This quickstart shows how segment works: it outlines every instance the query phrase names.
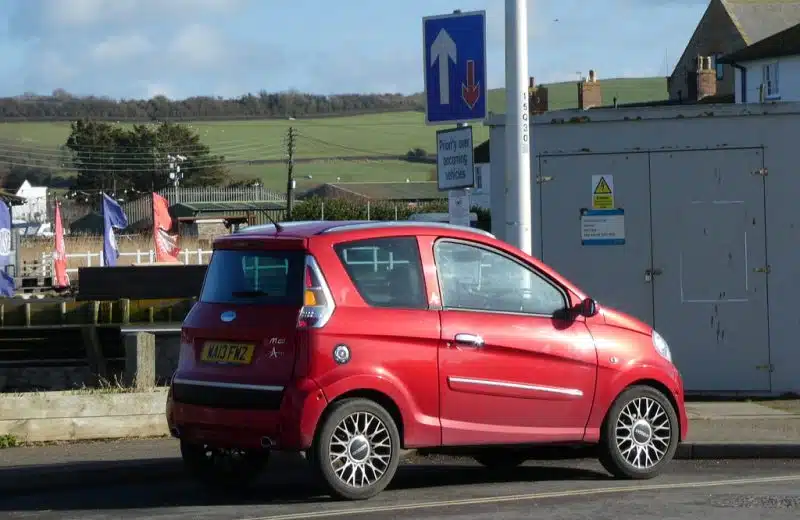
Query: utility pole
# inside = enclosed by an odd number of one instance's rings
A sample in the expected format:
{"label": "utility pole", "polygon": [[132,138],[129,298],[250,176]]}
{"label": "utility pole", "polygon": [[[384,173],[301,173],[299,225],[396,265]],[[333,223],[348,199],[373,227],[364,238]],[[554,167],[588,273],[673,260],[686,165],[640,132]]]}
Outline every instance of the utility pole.
{"label": "utility pole", "polygon": [[169,177],[174,186],[175,204],[180,203],[178,187],[183,177],[180,166],[186,159],[186,157],[182,155],[176,155],[168,154],[167,158],[170,172],[169,173]]}
{"label": "utility pole", "polygon": [[505,170],[506,180],[506,240],[528,254],[532,254],[532,209],[530,157],[530,147],[528,70],[527,2],[523,0],[506,0],[505,5],[506,28],[505,32],[506,46],[506,124],[505,128],[506,162]]}
{"label": "utility pole", "polygon": [[293,127],[289,127],[287,145],[287,190],[286,221],[292,221],[293,199],[293,194],[295,186],[295,181],[293,175],[294,156],[295,148],[295,133]]}

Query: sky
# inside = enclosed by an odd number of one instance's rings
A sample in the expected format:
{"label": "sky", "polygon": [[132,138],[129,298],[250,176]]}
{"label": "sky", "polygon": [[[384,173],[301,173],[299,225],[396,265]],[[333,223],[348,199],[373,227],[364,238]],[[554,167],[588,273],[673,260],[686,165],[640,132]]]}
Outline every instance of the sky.
{"label": "sky", "polygon": [[[422,17],[460,10],[487,10],[488,81],[490,89],[504,86],[504,0],[336,0],[0,0],[0,96],[13,96],[28,92],[46,95],[59,88],[78,95],[95,95],[116,98],[149,98],[161,94],[175,100],[197,95],[236,97],[248,92],[297,90],[319,94],[382,92],[414,93],[423,90]],[[528,0],[529,74],[539,83],[574,80],[594,68],[599,78],[663,76],[674,66],[707,5],[708,0]]]}

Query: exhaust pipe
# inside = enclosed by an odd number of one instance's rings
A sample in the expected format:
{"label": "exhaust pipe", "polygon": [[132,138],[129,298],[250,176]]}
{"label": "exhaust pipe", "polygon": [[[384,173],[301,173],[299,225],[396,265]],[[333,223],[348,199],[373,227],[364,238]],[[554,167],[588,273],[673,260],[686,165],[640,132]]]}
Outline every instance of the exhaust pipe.
{"label": "exhaust pipe", "polygon": [[261,438],[261,442],[260,443],[262,448],[266,449],[270,449],[273,445],[273,440],[266,436]]}
{"label": "exhaust pipe", "polygon": [[171,435],[176,438],[180,438],[180,430],[176,427],[171,427],[170,430]]}

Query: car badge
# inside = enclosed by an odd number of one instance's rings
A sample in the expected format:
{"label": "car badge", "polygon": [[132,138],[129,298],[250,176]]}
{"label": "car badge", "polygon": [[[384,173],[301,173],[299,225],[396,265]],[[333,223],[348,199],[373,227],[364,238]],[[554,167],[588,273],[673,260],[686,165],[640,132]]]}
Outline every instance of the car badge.
{"label": "car badge", "polygon": [[231,322],[236,319],[236,315],[235,311],[225,311],[227,312],[223,312],[220,316],[220,320],[227,323]]}
{"label": "car badge", "polygon": [[274,346],[268,353],[268,358],[271,359],[275,359],[283,355],[283,352],[278,351]]}

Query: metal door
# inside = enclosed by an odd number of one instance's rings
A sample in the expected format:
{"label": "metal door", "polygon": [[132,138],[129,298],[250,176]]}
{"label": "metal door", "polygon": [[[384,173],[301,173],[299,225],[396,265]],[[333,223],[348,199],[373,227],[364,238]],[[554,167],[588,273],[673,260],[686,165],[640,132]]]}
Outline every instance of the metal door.
{"label": "metal door", "polygon": [[765,233],[765,179],[760,173],[763,166],[763,151],[759,149],[737,149],[652,153],[651,158],[653,245],[653,268],[659,275],[654,278],[654,302],[655,326],[670,344],[688,391],[770,391],[766,244]]}
{"label": "metal door", "polygon": [[[644,280],[644,272],[651,267],[650,211],[648,154],[595,154],[541,157],[540,162],[542,181],[540,191],[542,260],[551,266],[601,303],[631,315],[652,325],[653,320],[652,285]],[[620,245],[581,245],[581,209],[592,209],[593,175],[606,175],[612,175],[614,207],[624,209],[625,243]]]}

